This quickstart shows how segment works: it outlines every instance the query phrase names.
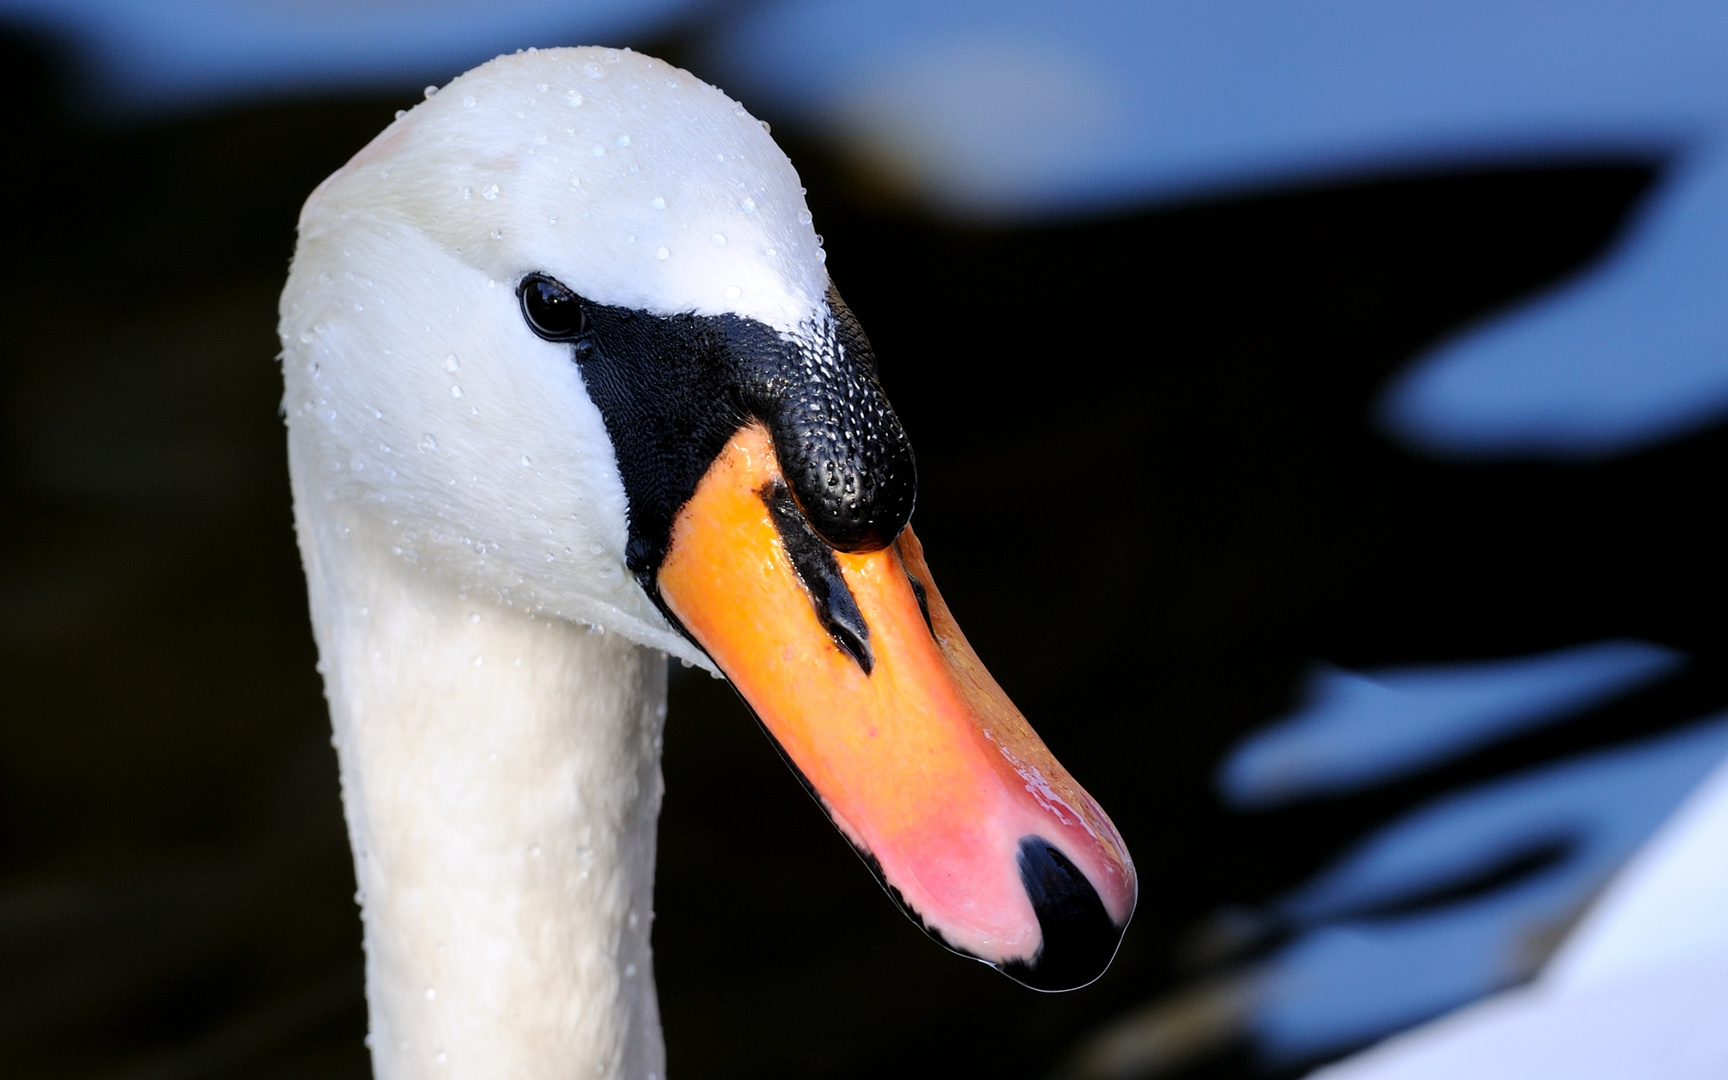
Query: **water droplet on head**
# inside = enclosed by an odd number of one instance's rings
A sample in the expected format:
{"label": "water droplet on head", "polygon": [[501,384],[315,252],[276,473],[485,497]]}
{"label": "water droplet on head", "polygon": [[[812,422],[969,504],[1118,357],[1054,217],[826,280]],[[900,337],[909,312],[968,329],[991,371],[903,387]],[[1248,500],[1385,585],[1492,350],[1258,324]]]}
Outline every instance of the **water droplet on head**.
{"label": "water droplet on head", "polygon": [[651,201],[651,207],[656,210],[663,210],[665,206],[665,199],[656,195]]}
{"label": "water droplet on head", "polygon": [[522,455],[520,460],[521,466],[527,467],[531,465],[531,459],[526,455]]}
{"label": "water droplet on head", "polygon": [[444,369],[448,372],[454,373],[459,370],[459,361],[457,356],[453,353],[447,355],[444,362]]}
{"label": "water droplet on head", "polygon": [[712,244],[717,248],[724,248],[726,245],[726,238],[723,234],[715,233],[712,238]]}
{"label": "water droplet on head", "polygon": [[606,152],[604,146],[600,145],[595,145],[592,150],[592,155],[595,157],[604,157]]}
{"label": "water droplet on head", "polygon": [[477,103],[477,99],[472,95],[468,95],[463,98],[462,103],[464,107],[473,108]]}
{"label": "water droplet on head", "polygon": [[753,214],[756,209],[756,204],[752,198],[746,197],[739,203],[739,209],[746,214]]}
{"label": "water droplet on head", "polygon": [[626,241],[627,244],[634,244],[636,241],[636,236],[632,234],[632,235],[627,236]]}
{"label": "water droplet on head", "polygon": [[460,399],[463,395],[462,388],[458,385],[453,384],[450,389],[451,397]]}
{"label": "water droplet on head", "polygon": [[403,109],[399,109],[394,112],[394,117],[397,121],[407,115],[407,111]]}
{"label": "water droplet on head", "polygon": [[813,215],[807,208],[799,212],[797,216],[798,223],[802,225],[810,225],[813,221]]}
{"label": "water droplet on head", "polygon": [[494,228],[490,234],[491,238],[495,240],[502,240],[502,234],[501,229]]}
{"label": "water droplet on head", "polygon": [[604,77],[605,73],[603,68],[597,63],[590,62],[584,66],[583,71],[590,79],[600,79]]}
{"label": "water droplet on head", "polygon": [[430,99],[432,97],[437,93],[438,87],[434,85],[429,85],[424,88],[423,93],[424,98]]}
{"label": "water droplet on head", "polygon": [[668,258],[670,254],[669,248],[662,246],[656,250],[656,258],[660,260],[664,260]]}
{"label": "water droplet on head", "polygon": [[299,335],[299,340],[303,343],[309,343],[313,340],[313,336],[311,332],[306,330],[302,330]]}
{"label": "water droplet on head", "polygon": [[571,107],[578,107],[582,105],[584,100],[582,95],[578,92],[574,90],[569,90],[565,97],[566,104]]}
{"label": "water droplet on head", "polygon": [[771,134],[771,126],[767,121],[764,120],[758,121],[765,133]]}
{"label": "water droplet on head", "polygon": [[482,192],[482,197],[489,201],[496,200],[500,194],[500,190],[498,184],[490,184]]}
{"label": "water droplet on head", "polygon": [[464,186],[461,190],[462,198],[465,200],[470,200],[472,195],[472,189],[468,186]]}
{"label": "water droplet on head", "polygon": [[617,137],[616,142],[621,147],[627,147],[631,145],[631,137],[627,134],[622,134]]}
{"label": "water droplet on head", "polygon": [[419,440],[418,447],[422,452],[434,452],[437,448],[437,442],[433,434],[427,433]]}
{"label": "water droplet on head", "polygon": [[545,93],[549,91],[549,84],[543,82],[538,84],[537,85],[537,90],[541,93]]}

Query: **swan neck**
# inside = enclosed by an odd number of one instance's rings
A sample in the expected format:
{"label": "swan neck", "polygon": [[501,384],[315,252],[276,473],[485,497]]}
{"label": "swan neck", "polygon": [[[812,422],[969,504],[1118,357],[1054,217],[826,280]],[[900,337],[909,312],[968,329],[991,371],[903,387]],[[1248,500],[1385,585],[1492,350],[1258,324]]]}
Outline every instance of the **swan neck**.
{"label": "swan neck", "polygon": [[296,493],[298,523],[339,760],[364,926],[371,1054],[379,1080],[449,1078],[661,1078],[665,1069],[649,950],[656,822],[662,789],[658,755],[665,703],[665,655],[608,634],[472,599],[389,551],[389,539],[357,512],[346,522],[328,504],[312,507]]}

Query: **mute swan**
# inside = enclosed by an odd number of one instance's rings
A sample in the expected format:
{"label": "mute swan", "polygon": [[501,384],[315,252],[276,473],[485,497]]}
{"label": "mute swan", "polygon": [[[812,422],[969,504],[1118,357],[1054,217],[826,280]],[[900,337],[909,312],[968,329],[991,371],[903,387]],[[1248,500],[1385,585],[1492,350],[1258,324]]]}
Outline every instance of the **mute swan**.
{"label": "mute swan", "polygon": [[464,74],[391,125],[308,198],[280,314],[292,488],[362,904],[373,1065],[381,1080],[426,1076],[659,1078],[665,1070],[648,952],[666,653],[728,677],[837,825],[907,912],[939,941],[1041,989],[1088,983],[1109,963],[1136,901],[1134,868],[1109,819],[1054,760],[976,660],[935,589],[908,521],[916,489],[912,452],[877,383],[868,342],[832,287],[795,171],[759,122],[690,74],[628,51],[588,48],[519,52]]}

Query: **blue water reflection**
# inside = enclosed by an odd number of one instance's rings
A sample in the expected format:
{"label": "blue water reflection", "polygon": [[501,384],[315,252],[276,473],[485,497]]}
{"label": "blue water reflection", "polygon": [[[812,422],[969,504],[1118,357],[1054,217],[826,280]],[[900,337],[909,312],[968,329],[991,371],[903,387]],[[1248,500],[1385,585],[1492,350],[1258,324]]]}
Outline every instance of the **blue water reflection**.
{"label": "blue water reflection", "polygon": [[787,0],[762,6],[722,29],[706,57],[723,83],[755,106],[793,117],[854,151],[864,165],[940,214],[976,221],[1030,221],[1110,212],[1159,200],[1411,167],[1631,154],[1674,164],[1667,181],[1606,266],[1575,284],[1432,351],[1389,391],[1379,412],[1389,432],[1434,454],[1590,457],[1632,450],[1707,425],[1728,408],[1728,176],[1718,158],[1728,132],[1728,8],[1699,1],[1653,6],[1606,0],[1578,3],[1279,3],[1268,0],[1145,4],[1024,0],[998,4]]}
{"label": "blue water reflection", "polygon": [[1492,741],[1565,719],[1579,708],[1638,687],[1672,672],[1684,658],[1673,650],[1639,641],[1608,641],[1535,656],[1466,664],[1417,666],[1356,673],[1321,664],[1309,674],[1303,707],[1241,743],[1220,769],[1218,784],[1225,801],[1240,809],[1263,809],[1299,798],[1344,791],[1390,780],[1453,758]]}

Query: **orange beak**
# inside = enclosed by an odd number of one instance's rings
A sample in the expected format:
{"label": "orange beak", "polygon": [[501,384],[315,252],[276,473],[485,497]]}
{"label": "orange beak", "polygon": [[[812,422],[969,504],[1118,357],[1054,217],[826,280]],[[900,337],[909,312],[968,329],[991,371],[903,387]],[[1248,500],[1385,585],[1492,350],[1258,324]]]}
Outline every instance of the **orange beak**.
{"label": "orange beak", "polygon": [[756,423],[737,431],[676,518],[657,580],[663,601],[730,680],[830,815],[910,916],[945,946],[987,962],[1035,989],[1064,991],[1097,979],[1112,958],[1136,903],[1136,875],[1123,842],[1105,814],[1054,758],[977,658],[940,598],[910,526],[886,549],[860,555],[833,551],[808,530],[784,486],[768,431]]}

